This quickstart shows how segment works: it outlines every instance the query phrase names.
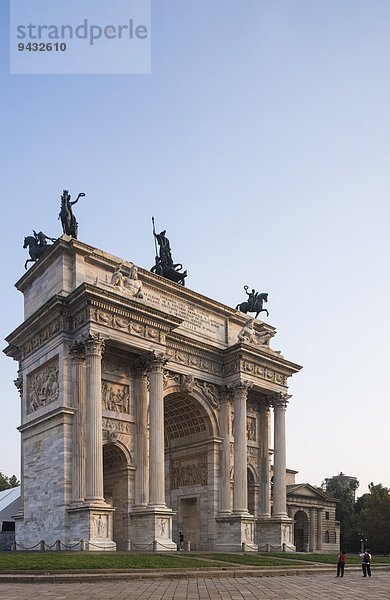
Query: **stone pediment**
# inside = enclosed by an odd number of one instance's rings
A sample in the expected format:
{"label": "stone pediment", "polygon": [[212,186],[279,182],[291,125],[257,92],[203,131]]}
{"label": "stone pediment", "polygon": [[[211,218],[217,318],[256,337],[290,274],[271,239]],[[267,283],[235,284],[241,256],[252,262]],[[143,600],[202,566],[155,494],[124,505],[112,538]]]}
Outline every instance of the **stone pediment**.
{"label": "stone pediment", "polygon": [[329,501],[334,502],[334,500],[328,496],[328,495],[307,483],[300,484],[295,484],[286,486],[286,491],[288,499],[291,500],[291,497],[296,496],[319,500],[324,501]]}

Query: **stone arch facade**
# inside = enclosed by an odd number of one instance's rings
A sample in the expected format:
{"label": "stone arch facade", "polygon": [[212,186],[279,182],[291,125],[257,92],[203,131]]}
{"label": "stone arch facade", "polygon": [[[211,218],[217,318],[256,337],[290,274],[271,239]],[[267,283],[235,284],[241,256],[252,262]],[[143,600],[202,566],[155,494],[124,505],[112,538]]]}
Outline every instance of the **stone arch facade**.
{"label": "stone arch facade", "polygon": [[[285,419],[288,402],[288,378],[301,369],[270,346],[276,329],[260,320],[254,320],[248,337],[248,315],[138,267],[138,295],[126,279],[131,281],[134,264],[68,237],[60,239],[16,284],[24,296],[25,321],[7,338],[6,354],[19,362],[17,388],[20,394],[22,422],[20,427],[23,458],[21,478],[23,508],[16,523],[16,542],[31,547],[43,538],[50,546],[58,539],[67,544],[84,539],[90,549],[113,549],[128,546],[138,549],[176,550],[177,529],[185,523],[195,547],[217,550],[240,550],[244,542],[252,551],[266,544],[284,548],[291,540],[292,521],[287,514],[286,497]],[[270,450],[271,430],[273,434],[273,516],[270,507]],[[248,511],[248,462],[254,489]],[[42,526],[32,517],[42,514]],[[46,467],[43,481],[41,463]]]}

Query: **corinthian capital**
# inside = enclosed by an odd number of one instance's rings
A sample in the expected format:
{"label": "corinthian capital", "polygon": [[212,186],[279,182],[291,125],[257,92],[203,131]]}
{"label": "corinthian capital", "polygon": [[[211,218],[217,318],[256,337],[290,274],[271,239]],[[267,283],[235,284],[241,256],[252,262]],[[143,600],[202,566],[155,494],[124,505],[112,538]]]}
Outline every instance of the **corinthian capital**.
{"label": "corinthian capital", "polygon": [[105,346],[105,342],[99,333],[97,334],[89,334],[85,339],[85,346],[86,354],[96,355],[101,357],[104,351]]}
{"label": "corinthian capital", "polygon": [[149,369],[157,371],[162,370],[164,366],[168,363],[169,359],[167,355],[162,352],[158,352],[154,350],[153,350],[150,357],[149,364]]}
{"label": "corinthian capital", "polygon": [[85,344],[85,339],[83,338],[81,339],[76,341],[71,345],[69,349],[69,353],[71,354],[73,360],[84,360],[85,358],[86,349]]}
{"label": "corinthian capital", "polygon": [[288,404],[289,399],[293,396],[284,392],[280,392],[278,393],[277,393],[273,396],[271,401],[274,408],[281,408],[286,409]]}
{"label": "corinthian capital", "polygon": [[253,383],[248,381],[238,381],[232,385],[233,393],[234,393],[234,397],[241,396],[239,397],[244,397],[246,400],[249,390],[253,387]]}

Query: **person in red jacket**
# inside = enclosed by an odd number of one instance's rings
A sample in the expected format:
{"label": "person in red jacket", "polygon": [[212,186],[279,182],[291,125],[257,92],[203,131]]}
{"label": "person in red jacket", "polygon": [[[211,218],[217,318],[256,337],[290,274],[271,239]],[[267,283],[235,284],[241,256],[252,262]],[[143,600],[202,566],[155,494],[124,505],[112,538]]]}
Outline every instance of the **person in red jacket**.
{"label": "person in red jacket", "polygon": [[337,577],[343,577],[344,575],[344,571],[346,559],[346,551],[342,549],[338,556],[337,563]]}

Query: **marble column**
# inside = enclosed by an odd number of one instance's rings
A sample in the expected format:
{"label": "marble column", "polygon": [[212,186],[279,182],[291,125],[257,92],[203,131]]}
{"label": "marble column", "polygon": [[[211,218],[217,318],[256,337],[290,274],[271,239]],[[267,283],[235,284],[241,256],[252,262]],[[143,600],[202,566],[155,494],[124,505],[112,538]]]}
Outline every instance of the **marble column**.
{"label": "marble column", "polygon": [[268,403],[264,401],[260,405],[259,423],[260,427],[259,441],[260,445],[259,450],[259,479],[260,483],[259,506],[259,517],[270,517],[270,471],[269,448],[269,415],[270,415]]}
{"label": "marble column", "polygon": [[233,514],[244,515],[249,514],[248,509],[247,472],[247,398],[248,392],[252,385],[247,382],[241,382],[234,386],[234,472],[233,495]]}
{"label": "marble column", "polygon": [[139,362],[136,371],[137,375],[136,382],[136,454],[137,466],[135,474],[135,507],[146,507],[149,500],[149,469],[148,452],[149,446],[147,421],[148,417],[148,406],[149,402],[146,364]]}
{"label": "marble column", "polygon": [[316,513],[316,508],[312,507],[310,509],[310,526],[309,551],[312,552],[316,549],[316,543],[315,545],[316,535],[315,519]]}
{"label": "marble column", "polygon": [[221,456],[220,481],[220,513],[227,514],[231,513],[230,480],[230,471],[231,467],[230,458],[230,433],[231,411],[231,391],[227,389],[222,392],[220,407],[220,430],[222,439]]}
{"label": "marble column", "polygon": [[320,550],[322,549],[323,532],[322,523],[322,514],[323,510],[321,507],[317,512],[317,549]]}
{"label": "marble column", "polygon": [[86,493],[85,484],[86,446],[86,366],[85,343],[81,341],[74,343],[70,350],[72,358],[73,401],[73,406],[77,409],[73,421],[73,451],[72,474],[72,502],[80,502],[84,501]]}
{"label": "marble column", "polygon": [[102,410],[101,387],[101,361],[104,348],[104,342],[99,334],[95,335],[90,334],[85,342],[86,352],[86,468],[86,499],[91,502],[104,503],[103,488],[103,458],[102,435]]}
{"label": "marble column", "polygon": [[164,410],[163,387],[163,368],[168,360],[166,356],[162,353],[160,354],[154,353],[149,366],[150,393],[149,408],[150,447],[149,460],[150,464],[149,469],[149,507],[166,507],[165,497],[164,450]]}
{"label": "marble column", "polygon": [[287,517],[286,506],[286,436],[285,432],[286,428],[285,424],[286,412],[289,396],[285,394],[280,394],[273,400],[274,412],[274,465],[273,488],[273,517]]}

